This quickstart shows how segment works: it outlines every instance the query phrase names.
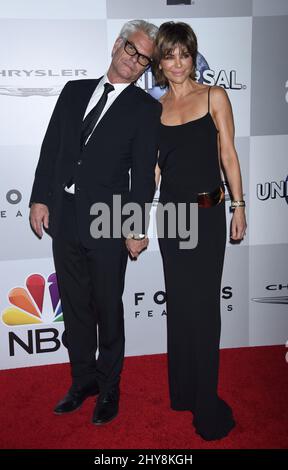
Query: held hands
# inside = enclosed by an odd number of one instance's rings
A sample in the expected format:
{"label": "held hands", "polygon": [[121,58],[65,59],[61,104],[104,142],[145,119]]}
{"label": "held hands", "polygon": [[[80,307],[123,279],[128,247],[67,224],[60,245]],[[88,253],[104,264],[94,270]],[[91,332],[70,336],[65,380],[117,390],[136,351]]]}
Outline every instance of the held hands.
{"label": "held hands", "polygon": [[137,259],[140,253],[147,247],[149,243],[149,239],[146,237],[140,240],[136,240],[132,238],[127,238],[126,241],[126,246],[129,253],[132,258],[136,258]]}
{"label": "held hands", "polygon": [[33,203],[30,210],[30,223],[35,233],[36,233],[41,239],[43,235],[42,224],[47,230],[49,226],[49,210],[47,206],[43,204],[39,203]]}
{"label": "held hands", "polygon": [[235,241],[242,240],[246,234],[246,230],[247,226],[245,214],[245,208],[243,207],[236,207],[234,211],[231,224],[231,239]]}

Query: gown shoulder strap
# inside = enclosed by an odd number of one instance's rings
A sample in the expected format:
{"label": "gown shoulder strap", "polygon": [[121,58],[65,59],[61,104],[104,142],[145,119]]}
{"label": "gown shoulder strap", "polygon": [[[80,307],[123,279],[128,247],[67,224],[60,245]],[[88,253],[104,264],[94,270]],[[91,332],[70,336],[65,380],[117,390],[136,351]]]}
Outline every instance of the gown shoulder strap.
{"label": "gown shoulder strap", "polygon": [[208,89],[208,113],[210,113],[210,92],[213,86],[209,86]]}

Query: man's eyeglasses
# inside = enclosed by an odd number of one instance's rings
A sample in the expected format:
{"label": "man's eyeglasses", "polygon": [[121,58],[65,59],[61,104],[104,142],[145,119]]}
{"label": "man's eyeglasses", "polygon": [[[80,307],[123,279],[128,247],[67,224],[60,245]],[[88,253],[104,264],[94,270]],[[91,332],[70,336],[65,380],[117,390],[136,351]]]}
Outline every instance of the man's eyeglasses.
{"label": "man's eyeglasses", "polygon": [[124,49],[127,54],[131,56],[137,55],[137,61],[141,66],[146,67],[152,63],[152,59],[138,52],[138,51],[134,45],[130,42],[127,40],[126,40],[124,45]]}

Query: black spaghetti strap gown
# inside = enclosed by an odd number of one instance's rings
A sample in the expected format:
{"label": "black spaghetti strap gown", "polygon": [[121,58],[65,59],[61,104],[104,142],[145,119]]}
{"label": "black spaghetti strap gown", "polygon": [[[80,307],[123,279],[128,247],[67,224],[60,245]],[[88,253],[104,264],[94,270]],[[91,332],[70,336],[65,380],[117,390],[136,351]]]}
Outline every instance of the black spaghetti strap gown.
{"label": "black spaghetti strap gown", "polygon": [[[167,300],[168,366],[171,407],[175,410],[191,410],[193,414],[193,422],[197,433],[207,440],[219,439],[227,435],[235,425],[231,409],[217,394],[221,319],[220,314],[220,291],[226,240],[225,204],[222,202],[214,207],[198,209],[198,246],[193,249],[179,249],[179,237],[173,239],[167,237],[167,226],[163,238],[159,238],[160,249],[163,260]],[[200,118],[181,125],[169,126],[161,125],[159,164],[161,171],[160,203],[164,204],[168,202],[195,202],[195,193],[212,191],[221,185],[217,140],[217,130],[209,110],[210,86],[208,96],[208,113]]]}

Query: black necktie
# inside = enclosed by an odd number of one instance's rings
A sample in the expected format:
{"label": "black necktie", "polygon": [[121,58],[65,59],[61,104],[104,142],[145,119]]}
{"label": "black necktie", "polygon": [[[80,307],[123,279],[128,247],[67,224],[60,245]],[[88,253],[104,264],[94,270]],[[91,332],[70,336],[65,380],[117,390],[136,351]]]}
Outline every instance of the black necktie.
{"label": "black necktie", "polygon": [[109,83],[104,83],[104,90],[102,95],[97,103],[94,107],[88,114],[85,118],[82,124],[81,139],[81,149],[83,149],[86,141],[89,136],[92,132],[104,108],[107,101],[108,95],[110,92],[114,90],[114,86]]}

